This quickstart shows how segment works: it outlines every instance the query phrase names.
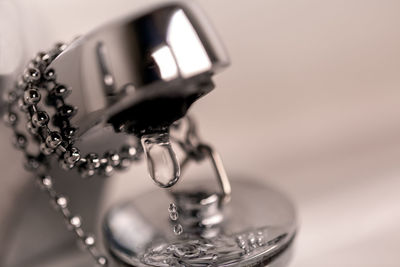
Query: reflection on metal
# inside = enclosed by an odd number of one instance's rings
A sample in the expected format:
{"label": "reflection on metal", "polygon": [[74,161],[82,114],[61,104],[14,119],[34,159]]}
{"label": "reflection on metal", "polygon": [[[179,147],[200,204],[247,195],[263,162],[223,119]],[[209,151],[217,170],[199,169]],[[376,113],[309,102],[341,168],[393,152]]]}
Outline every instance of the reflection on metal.
{"label": "reflection on metal", "polygon": [[[79,127],[81,136],[95,125],[109,123],[118,131],[132,132],[139,135],[150,128],[165,127],[184,116],[193,102],[213,89],[212,76],[226,67],[230,62],[221,42],[207,20],[197,7],[185,2],[174,2],[160,5],[144,13],[121,19],[77,39],[51,63],[50,67],[56,70],[59,82],[70,85],[73,90],[70,97],[78,107],[79,113],[75,120]],[[132,87],[136,90],[126,90]]]}
{"label": "reflection on metal", "polygon": [[154,60],[157,66],[160,73],[161,78],[166,81],[169,81],[178,77],[178,74],[179,76],[177,64],[174,55],[173,55],[171,50],[168,46],[164,45],[156,50],[152,53],[152,57]]}
{"label": "reflection on metal", "polygon": [[102,77],[103,83],[103,87],[107,96],[114,96],[116,92],[116,90],[114,80],[114,76],[112,75],[110,63],[107,60],[107,53],[106,48],[103,42],[99,42],[96,47],[96,51],[98,60],[98,65],[103,78]]}
{"label": "reflection on metal", "polygon": [[222,198],[224,203],[228,203],[231,199],[231,194],[232,192],[230,182],[220,156],[217,151],[216,151],[209,146],[207,145],[201,145],[200,150],[204,151],[208,154],[217,176],[217,180],[219,185],[221,189]]}
{"label": "reflection on metal", "polygon": [[221,198],[223,203],[226,204],[230,201],[232,192],[230,182],[221,158],[218,152],[211,146],[203,142],[200,138],[197,132],[197,128],[195,122],[191,116],[186,116],[181,120],[177,121],[171,128],[171,138],[181,149],[185,155],[179,164],[182,172],[190,161],[195,161],[199,162],[205,160],[209,160],[213,166],[220,189]]}
{"label": "reflection on metal", "polygon": [[[263,266],[281,267],[286,265],[290,257],[291,245],[296,233],[296,221],[294,209],[290,202],[282,195],[264,186],[247,182],[233,182],[232,187],[235,193],[228,204],[222,205],[220,197],[213,193],[214,188],[203,181],[195,184],[190,184],[191,191],[174,192],[172,196],[165,192],[151,192],[122,205],[118,205],[111,209],[104,223],[105,236],[110,249],[117,258],[129,266]],[[172,201],[175,203],[179,216],[176,221],[171,220],[165,206]],[[182,224],[184,231],[179,237],[173,233],[171,226],[177,223]],[[120,216],[124,216],[124,224],[117,223]],[[143,232],[141,228],[132,227],[138,225],[146,225]]]}
{"label": "reflection on metal", "polygon": [[182,78],[188,78],[207,71],[212,67],[211,61],[197,33],[186,14],[182,10],[178,10],[171,16],[171,20],[168,26],[167,35],[167,41],[171,48],[175,56]]}

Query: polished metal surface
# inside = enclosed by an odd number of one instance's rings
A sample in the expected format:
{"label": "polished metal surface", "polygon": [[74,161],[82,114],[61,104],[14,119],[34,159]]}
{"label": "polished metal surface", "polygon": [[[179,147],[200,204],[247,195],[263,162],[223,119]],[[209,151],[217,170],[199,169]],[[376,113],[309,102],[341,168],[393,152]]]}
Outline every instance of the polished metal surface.
{"label": "polished metal surface", "polygon": [[[222,206],[220,195],[215,195],[212,188],[200,183],[186,185],[192,189],[171,193],[165,192],[148,193],[127,203],[118,205],[112,208],[105,220],[104,225],[106,239],[112,252],[116,258],[130,266],[286,266],[290,257],[291,247],[296,231],[296,218],[294,209],[289,200],[276,191],[262,185],[242,180],[235,180],[232,184],[233,193],[231,203]],[[183,228],[183,233],[179,235],[174,234],[173,227],[174,222],[170,220],[166,205],[171,202],[176,203]],[[196,228],[204,230],[196,233],[191,230]]]}
{"label": "polished metal surface", "polygon": [[117,130],[140,132],[146,129],[169,125],[184,115],[189,107],[196,99],[210,91],[213,87],[211,76],[228,65],[229,59],[215,32],[197,6],[183,2],[172,2],[155,7],[138,15],[134,15],[104,26],[72,42],[68,49],[49,66],[57,71],[59,81],[67,84],[73,88],[74,92],[71,97],[80,110],[77,119],[82,133],[98,123],[105,122],[112,123]]}

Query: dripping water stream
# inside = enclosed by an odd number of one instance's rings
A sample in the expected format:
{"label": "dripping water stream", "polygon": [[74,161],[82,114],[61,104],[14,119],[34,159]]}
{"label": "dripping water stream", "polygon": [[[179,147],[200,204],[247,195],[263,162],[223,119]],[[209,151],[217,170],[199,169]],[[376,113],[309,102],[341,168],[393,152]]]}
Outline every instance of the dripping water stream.
{"label": "dripping water stream", "polygon": [[[162,188],[168,188],[174,186],[178,181],[180,177],[180,166],[176,155],[171,144],[168,131],[164,131],[164,132],[148,134],[141,137],[141,141],[145,155],[150,176],[156,184]],[[175,222],[179,219],[179,214],[176,206],[174,203],[170,203],[168,210],[171,221]],[[181,235],[183,232],[183,228],[181,224],[178,223],[173,225],[173,231],[175,235]]]}

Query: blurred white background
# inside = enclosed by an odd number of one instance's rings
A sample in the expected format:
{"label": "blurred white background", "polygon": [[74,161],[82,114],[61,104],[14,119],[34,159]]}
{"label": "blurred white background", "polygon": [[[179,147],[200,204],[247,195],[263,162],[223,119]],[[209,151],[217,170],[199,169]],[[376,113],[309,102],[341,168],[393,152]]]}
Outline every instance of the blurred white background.
{"label": "blurred white background", "polygon": [[[213,0],[196,0],[211,19],[222,38],[232,59],[232,66],[215,78],[217,89],[196,104],[192,112],[197,117],[203,138],[213,143],[221,153],[229,173],[233,175],[258,179],[273,185],[290,196],[297,205],[301,228],[298,236],[296,253],[291,266],[297,267],[346,266],[373,266],[400,267],[400,232],[397,228],[400,221],[400,101],[400,0],[340,0],[332,1],[310,0],[249,0],[245,1]],[[83,1],[69,0],[18,0],[19,5],[25,17],[26,39],[30,53],[48,47],[57,40],[68,41],[113,18],[133,12],[156,1],[142,0],[87,0]],[[152,187],[143,168],[135,169],[129,174],[121,175],[110,184],[108,194],[110,200],[124,195],[128,196]]]}

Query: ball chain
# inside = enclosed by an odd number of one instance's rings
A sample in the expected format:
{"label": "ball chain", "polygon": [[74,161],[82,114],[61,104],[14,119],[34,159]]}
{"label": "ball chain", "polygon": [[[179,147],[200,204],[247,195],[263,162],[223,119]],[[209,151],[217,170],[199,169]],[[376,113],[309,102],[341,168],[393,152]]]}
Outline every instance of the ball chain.
{"label": "ball chain", "polygon": [[[71,92],[71,89],[64,85],[57,83],[55,70],[47,66],[62,52],[67,48],[66,44],[59,43],[47,53],[41,52],[30,62],[17,82],[16,86],[7,96],[8,110],[4,116],[5,124],[14,130],[13,143],[16,148],[24,152],[26,160],[25,167],[28,171],[34,172],[38,177],[39,185],[52,201],[56,210],[60,212],[67,222],[69,227],[94,259],[99,266],[108,266],[108,259],[99,253],[95,246],[95,238],[85,232],[82,228],[82,218],[78,215],[73,215],[69,207],[68,198],[58,193],[54,188],[53,178],[48,175],[50,156],[56,155],[61,167],[66,170],[77,169],[83,178],[91,177],[95,175],[111,176],[115,170],[125,169],[133,162],[141,159],[142,151],[138,141],[135,146],[125,145],[118,151],[107,151],[101,156],[95,153],[90,153],[82,157],[80,150],[74,146],[75,136],[77,128],[71,124],[70,120],[77,112],[77,107],[67,104],[65,100]],[[20,111],[27,116],[26,129],[38,147],[38,153],[34,154],[28,151],[28,139],[26,134],[17,127],[19,120],[16,110],[17,105]],[[47,111],[41,109],[42,105],[55,110],[55,114],[51,118]],[[52,123],[54,130],[48,126]]]}

